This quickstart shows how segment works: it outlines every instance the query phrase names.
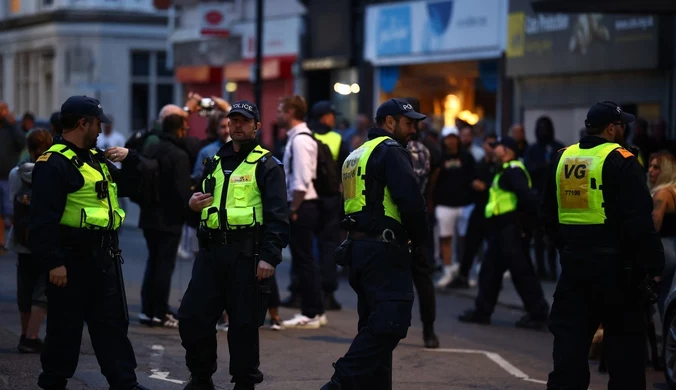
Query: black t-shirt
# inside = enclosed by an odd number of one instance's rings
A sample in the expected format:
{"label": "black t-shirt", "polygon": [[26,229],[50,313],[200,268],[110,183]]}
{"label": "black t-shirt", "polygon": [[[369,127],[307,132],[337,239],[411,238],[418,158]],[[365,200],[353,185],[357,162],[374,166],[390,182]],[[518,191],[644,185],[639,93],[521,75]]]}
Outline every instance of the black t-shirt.
{"label": "black t-shirt", "polygon": [[452,207],[461,207],[466,206],[474,202],[474,192],[471,187],[472,181],[476,178],[475,161],[471,154],[461,151],[455,155],[445,154],[442,159],[434,191],[434,204]]}

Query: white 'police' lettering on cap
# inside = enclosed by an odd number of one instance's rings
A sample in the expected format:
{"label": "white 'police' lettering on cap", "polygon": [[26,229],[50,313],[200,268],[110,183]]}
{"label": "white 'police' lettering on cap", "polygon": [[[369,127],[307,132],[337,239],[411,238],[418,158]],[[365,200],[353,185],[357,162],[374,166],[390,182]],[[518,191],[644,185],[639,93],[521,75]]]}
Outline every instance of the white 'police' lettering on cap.
{"label": "white 'police' lettering on cap", "polygon": [[616,109],[618,113],[619,114],[623,113],[622,112],[621,108],[619,107],[620,106],[616,107]]}
{"label": "white 'police' lettering on cap", "polygon": [[402,109],[407,110],[412,110],[413,108],[411,104],[404,104],[406,105],[402,105]]}
{"label": "white 'police' lettering on cap", "polygon": [[253,108],[251,105],[239,103],[237,103],[232,106],[233,109],[244,109],[250,112],[254,111],[253,110]]}

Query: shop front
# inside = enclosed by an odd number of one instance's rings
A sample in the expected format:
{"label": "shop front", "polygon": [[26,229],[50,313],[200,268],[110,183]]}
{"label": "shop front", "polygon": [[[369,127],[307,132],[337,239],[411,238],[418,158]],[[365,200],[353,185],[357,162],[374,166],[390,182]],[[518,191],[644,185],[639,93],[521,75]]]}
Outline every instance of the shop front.
{"label": "shop front", "polygon": [[[274,132],[279,102],[280,97],[294,94],[296,90],[296,77],[295,66],[299,49],[299,36],[301,24],[300,16],[293,16],[267,20],[264,25],[263,34],[263,61],[261,69],[261,77],[263,81],[260,108],[262,127],[261,137],[263,144],[269,146],[273,145],[275,136]],[[233,28],[233,32],[241,38],[241,60],[227,64],[222,70],[225,91],[232,101],[243,100],[255,101],[254,80],[254,71],[256,48],[255,23],[251,22],[238,23]]]}
{"label": "shop front", "polygon": [[509,109],[505,110],[501,96],[506,92],[502,74],[507,12],[507,0],[486,0],[480,2],[473,0],[436,1],[432,0],[374,5],[366,9],[366,37],[364,57],[374,65],[374,106],[392,97],[413,97],[419,99],[422,112],[433,118],[435,128],[439,130],[446,126],[453,126],[457,118],[473,124],[482,121],[485,130],[500,132],[508,121]]}
{"label": "shop front", "polygon": [[514,78],[514,116],[523,122],[529,139],[534,140],[535,123],[540,116],[548,116],[553,121],[557,138],[565,144],[577,143],[589,107],[596,102],[609,100],[621,105],[624,110],[651,122],[663,118],[668,120],[672,115],[672,107],[670,72],[663,69],[659,53],[671,52],[672,48],[662,47],[659,38],[659,17],[650,15],[598,14],[535,14],[529,0],[511,0],[508,27],[507,64],[507,75]]}

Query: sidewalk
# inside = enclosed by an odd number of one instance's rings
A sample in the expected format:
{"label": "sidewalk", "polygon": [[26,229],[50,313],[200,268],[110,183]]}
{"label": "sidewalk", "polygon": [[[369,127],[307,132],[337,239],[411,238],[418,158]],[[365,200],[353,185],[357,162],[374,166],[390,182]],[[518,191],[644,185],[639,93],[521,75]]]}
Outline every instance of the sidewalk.
{"label": "sidewalk", "polygon": [[[515,289],[513,282],[510,278],[505,278],[503,281],[503,286],[498,299],[498,305],[507,308],[519,310],[524,310],[522,301]],[[459,289],[447,290],[441,293],[442,294],[456,295],[474,300],[478,293],[478,287],[472,287],[467,289]],[[541,284],[545,298],[551,307],[553,299],[553,295],[556,287],[556,282],[541,281]]]}

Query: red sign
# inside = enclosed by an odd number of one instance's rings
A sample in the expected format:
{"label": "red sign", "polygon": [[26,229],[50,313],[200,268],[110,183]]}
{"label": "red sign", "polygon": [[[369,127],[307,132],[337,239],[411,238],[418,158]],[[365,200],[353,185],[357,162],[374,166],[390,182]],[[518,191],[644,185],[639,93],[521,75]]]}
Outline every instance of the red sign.
{"label": "red sign", "polygon": [[223,16],[220,12],[215,10],[212,10],[205,14],[205,21],[209,24],[215,25],[219,24],[223,20]]}

